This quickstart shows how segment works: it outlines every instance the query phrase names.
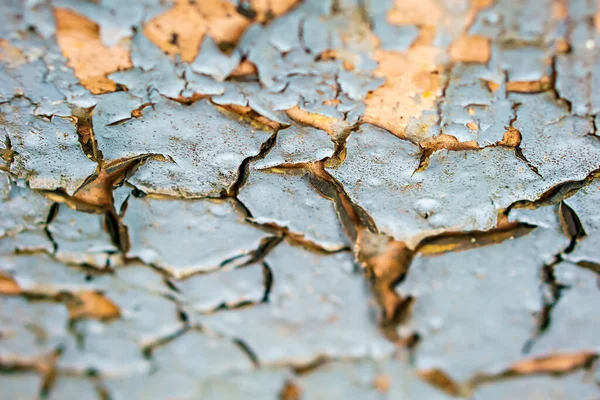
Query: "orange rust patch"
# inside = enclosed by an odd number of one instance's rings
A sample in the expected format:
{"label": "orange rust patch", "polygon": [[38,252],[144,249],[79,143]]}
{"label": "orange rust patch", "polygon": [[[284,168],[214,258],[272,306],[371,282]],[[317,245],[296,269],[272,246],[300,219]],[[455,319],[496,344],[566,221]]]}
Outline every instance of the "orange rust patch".
{"label": "orange rust patch", "polygon": [[468,9],[460,10],[459,7],[453,7],[452,11],[437,0],[396,0],[394,6],[388,13],[387,19],[390,24],[399,25],[416,25],[423,29],[439,29],[450,35],[454,39],[458,38],[464,31],[475,19],[479,11],[492,5],[495,0],[470,0]]}
{"label": "orange rust patch", "polygon": [[82,85],[95,94],[110,92],[116,90],[116,84],[106,76],[113,72],[126,69],[132,67],[127,46],[123,43],[112,47],[107,47],[100,41],[99,26],[82,15],[66,9],[56,8],[54,14],[57,26],[57,41],[62,53],[68,60],[68,66],[73,68],[75,76],[79,79]]}
{"label": "orange rust patch", "polygon": [[520,361],[512,365],[508,371],[510,373],[523,375],[539,373],[554,373],[569,372],[586,364],[592,359],[596,357],[596,354],[588,352],[581,352],[579,353],[566,353],[552,354],[547,356]]}
{"label": "orange rust patch", "polygon": [[568,14],[568,8],[566,3],[567,2],[562,0],[558,0],[553,2],[551,6],[551,10],[552,18],[558,20],[563,20],[567,18]]}
{"label": "orange rust patch", "polygon": [[[171,99],[185,105],[189,105],[195,102],[205,98],[210,97],[208,96],[203,94],[199,94],[195,92],[190,96],[189,97],[179,96]],[[133,110],[131,114],[133,118],[134,117],[138,118],[142,115],[140,110]],[[139,116],[133,115],[135,111],[138,111],[137,115]]]}
{"label": "orange rust patch", "polygon": [[185,0],[176,0],[172,8],[154,18],[144,26],[144,32],[149,39],[169,55],[180,55],[182,60],[189,62],[195,58],[205,35],[209,36],[218,43],[236,43],[247,28],[252,22],[237,12],[233,4],[224,0],[207,0],[192,2]]}
{"label": "orange rust patch", "polygon": [[251,0],[251,6],[254,11],[258,14],[256,19],[261,22],[265,22],[271,18],[281,15],[289,11],[301,2],[301,0]]}
{"label": "orange rust patch", "polygon": [[384,317],[386,322],[400,321],[405,317],[399,313],[410,311],[409,310],[410,300],[400,297],[395,288],[400,279],[407,273],[413,256],[413,251],[403,242],[397,241],[391,238],[372,233],[362,227],[358,233],[356,244],[359,260],[369,274],[377,300],[384,312]]}
{"label": "orange rust patch", "polygon": [[[552,89],[552,81],[550,77],[544,77],[537,81],[515,81],[507,82],[506,87],[507,92],[529,93],[536,93],[546,91]],[[490,91],[495,92],[500,86],[498,83],[491,81],[485,81]]]}
{"label": "orange rust patch", "polygon": [[[456,41],[450,51],[456,59],[463,59],[472,62],[484,62],[488,60],[490,51],[487,39],[476,36],[461,36],[480,10],[491,5],[492,0],[483,0],[473,1],[467,10],[450,13],[435,0],[396,0],[394,6],[388,13],[388,22],[395,25],[417,25],[420,29],[420,36],[406,52],[392,52],[379,50],[375,52],[374,58],[379,64],[374,74],[387,80],[384,84],[366,97],[366,108],[363,120],[388,130],[398,137],[407,138],[419,142],[423,140],[428,131],[428,127],[437,122],[432,120],[418,121],[425,111],[430,111],[435,109],[445,83],[444,66],[449,55],[445,49],[437,48],[433,45],[436,34],[442,31]],[[416,120],[415,131],[407,132],[411,120]],[[468,45],[475,43],[479,48],[472,52]]]}
{"label": "orange rust patch", "polygon": [[550,77],[544,77],[537,81],[515,81],[507,83],[507,91],[511,92],[528,93],[535,93],[544,91],[552,89],[552,82]]}
{"label": "orange rust patch", "polygon": [[493,5],[495,1],[496,0],[472,0],[471,2],[471,6],[476,9],[479,10],[481,10],[489,7]]}
{"label": "orange rust patch", "polygon": [[246,76],[257,75],[258,71],[256,66],[252,62],[247,60],[243,60],[235,69],[229,76],[232,77],[244,77]]}
{"label": "orange rust patch", "polygon": [[105,170],[100,170],[96,179],[83,187],[74,194],[74,199],[78,200],[91,205],[107,209],[112,206],[113,201],[112,198],[112,182],[115,178],[107,174]]}
{"label": "orange rust patch", "polygon": [[502,140],[497,144],[510,147],[516,147],[520,145],[522,137],[520,131],[513,127],[509,127],[506,132],[505,132]]}
{"label": "orange rust patch", "polygon": [[458,139],[451,135],[441,134],[435,138],[435,139],[420,143],[421,147],[428,150],[435,151],[444,149],[453,150],[471,150],[478,149],[479,147],[476,141],[470,141],[460,142]]}
{"label": "orange rust patch", "polygon": [[490,39],[479,35],[471,35],[469,36],[462,36],[451,45],[450,50],[450,56],[453,62],[476,63],[486,63],[490,60],[491,52]]}
{"label": "orange rust patch", "polygon": [[475,122],[470,122],[465,125],[469,128],[469,129],[474,131],[479,130],[479,125]]}
{"label": "orange rust patch", "polygon": [[568,40],[564,38],[557,38],[555,42],[555,50],[557,53],[564,54],[569,52],[570,50],[570,44]]}
{"label": "orange rust patch", "polygon": [[0,272],[0,294],[5,295],[17,295],[21,293],[21,289],[18,284],[13,278],[6,274]]}
{"label": "orange rust patch", "polygon": [[15,47],[8,41],[0,38],[0,60],[10,65],[17,65],[22,64],[26,62],[25,56],[23,54],[21,50]]}
{"label": "orange rust patch", "polygon": [[300,388],[296,385],[290,382],[286,382],[280,393],[279,398],[281,400],[300,400],[301,398],[301,392]]}
{"label": "orange rust patch", "polygon": [[389,11],[387,19],[390,24],[397,25],[425,25],[436,26],[444,17],[444,11],[436,0],[396,0],[393,8]]}
{"label": "orange rust patch", "polygon": [[103,163],[102,168],[96,173],[86,180],[82,186],[78,188],[73,196],[73,200],[78,204],[92,206],[92,209],[96,209],[106,211],[111,210],[113,205],[113,197],[112,192],[116,186],[122,182],[127,176],[133,170],[146,160],[149,156],[143,155],[133,157],[118,159]]}
{"label": "orange rust patch", "polygon": [[408,51],[400,53],[380,50],[376,51],[374,58],[379,64],[375,71],[375,75],[386,79],[385,83],[367,96],[365,101],[366,107],[363,120],[388,130],[398,137],[406,137],[406,130],[412,118],[418,118],[423,112],[434,108],[440,95],[443,84],[443,68],[439,63],[439,59],[443,55],[443,51],[434,47],[432,43],[438,26],[444,18],[444,12],[436,0],[410,0],[406,1],[396,0],[394,6],[388,13],[388,22],[395,25],[417,25],[421,27],[419,38]]}
{"label": "orange rust patch", "polygon": [[375,379],[373,383],[373,387],[378,391],[382,393],[387,393],[391,387],[391,377],[388,375],[380,375],[375,378]]}
{"label": "orange rust patch", "polygon": [[339,99],[335,98],[337,99],[327,100],[322,101],[323,105],[332,105],[336,106],[340,104],[341,103]]}
{"label": "orange rust patch", "polygon": [[278,130],[281,128],[281,124],[266,117],[259,114],[251,108],[247,106],[231,105],[217,105],[216,107],[221,111],[245,121],[255,128],[263,130]]}
{"label": "orange rust patch", "polygon": [[320,114],[311,113],[307,111],[301,109],[297,106],[293,107],[293,108],[286,110],[286,114],[292,119],[298,122],[306,124],[325,131],[331,136],[335,136],[337,132],[337,128],[341,126],[342,122],[334,118],[327,117]]}
{"label": "orange rust patch", "polygon": [[91,291],[75,293],[75,298],[68,302],[67,307],[69,311],[70,319],[77,319],[88,318],[104,320],[108,320],[118,318],[120,315],[120,310],[110,299],[99,293]]}
{"label": "orange rust patch", "polygon": [[438,66],[436,60],[442,51],[429,46],[416,46],[403,53],[377,50],[373,58],[380,64],[375,71],[376,76],[385,78],[384,84],[367,95],[365,100],[366,106],[363,121],[388,130],[398,137],[406,137],[405,132],[411,118],[417,118],[426,110],[434,109],[442,90],[442,68]]}
{"label": "orange rust patch", "polygon": [[416,373],[424,380],[443,391],[453,396],[457,396],[461,395],[464,391],[464,389],[448,375],[443,371],[439,369],[429,369],[425,370],[420,370]]}

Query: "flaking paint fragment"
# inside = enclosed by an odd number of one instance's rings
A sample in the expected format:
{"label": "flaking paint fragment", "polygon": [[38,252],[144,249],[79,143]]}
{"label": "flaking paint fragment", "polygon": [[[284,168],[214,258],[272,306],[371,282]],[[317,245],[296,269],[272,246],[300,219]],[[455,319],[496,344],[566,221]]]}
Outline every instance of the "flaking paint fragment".
{"label": "flaking paint fragment", "polygon": [[[162,200],[132,197],[129,201],[123,223],[128,226],[131,243],[131,247],[128,256],[140,258],[144,262],[152,264],[167,271],[175,277],[180,278],[199,272],[205,272],[218,269],[222,264],[238,265],[246,261],[253,251],[258,249],[262,240],[270,236],[268,233],[243,223],[243,217],[236,212],[234,200],[215,201],[207,200]],[[185,232],[181,234],[182,222]]]}
{"label": "flaking paint fragment", "polygon": [[24,234],[30,233],[32,238],[37,237],[38,245],[42,248],[47,247],[48,243],[43,234],[43,229],[51,206],[51,202],[42,196],[24,186],[23,182],[15,181],[5,174],[0,172],[0,194],[2,201],[2,206],[0,210],[0,245],[4,249],[4,243],[9,241],[9,237],[15,238],[16,242],[11,243],[18,245],[19,240],[24,238]]}
{"label": "flaking paint fragment", "polygon": [[600,353],[600,344],[594,332],[599,329],[600,321],[594,310],[594,306],[600,297],[600,291],[597,284],[598,277],[596,273],[569,263],[565,262],[555,265],[555,272],[558,282],[568,288],[562,292],[560,300],[552,311],[552,322],[547,332],[538,339],[531,350],[533,355],[546,355],[556,353],[581,352]]}
{"label": "flaking paint fragment", "polygon": [[118,265],[122,262],[118,249],[111,241],[110,236],[106,230],[103,216],[77,212],[61,204],[56,216],[47,227],[57,248],[54,256],[62,262],[73,264],[84,264],[102,268]]}
{"label": "flaking paint fragment", "polygon": [[143,154],[160,154],[167,158],[167,161],[150,160],[129,180],[140,190],[177,197],[217,197],[223,191],[228,189],[237,179],[239,167],[244,159],[258,155],[262,145],[271,137],[269,133],[253,130],[243,123],[225,117],[204,99],[189,106],[185,106],[173,101],[162,98],[158,98],[152,107],[143,108],[141,116],[113,126],[94,125],[95,135],[100,149],[106,159],[115,159]]}
{"label": "flaking paint fragment", "polygon": [[3,104],[0,109],[4,116],[1,127],[8,133],[12,147],[17,153],[11,166],[10,172],[20,178],[27,179],[31,188],[52,190],[61,188],[71,195],[78,185],[95,170],[95,164],[85,156],[81,149],[74,124],[69,119],[57,117],[47,120],[33,115],[33,105],[22,99],[9,104]]}
{"label": "flaking paint fragment", "polygon": [[288,128],[278,131],[275,145],[264,158],[258,160],[252,165],[254,169],[264,169],[274,167],[281,165],[298,164],[314,161],[318,161],[330,157],[334,154],[334,143],[331,141],[326,132],[315,128],[293,125]]}
{"label": "flaking paint fragment", "polygon": [[262,301],[266,291],[263,267],[259,263],[234,269],[225,269],[206,274],[195,275],[183,280],[179,280],[174,282],[181,293],[181,303],[199,313],[216,311],[219,307],[231,308],[248,303],[256,303]]}
{"label": "flaking paint fragment", "polygon": [[[508,149],[497,147],[468,151],[451,151],[443,150],[434,152],[427,167],[421,171],[415,171],[419,165],[419,148],[411,143],[391,136],[386,132],[368,125],[363,125],[358,131],[351,134],[347,142],[348,157],[340,167],[328,169],[332,175],[340,181],[351,198],[373,218],[380,231],[408,244],[412,249],[424,237],[448,231],[485,230],[496,227],[498,211],[507,207],[518,199],[535,198],[543,193],[544,188],[550,187],[534,173]],[[371,194],[375,191],[381,194],[376,197]]]}
{"label": "flaking paint fragment", "polygon": [[[465,381],[477,373],[521,359],[521,347],[515,343],[525,344],[535,328],[534,314],[540,311],[538,273],[544,263],[552,261],[554,254],[568,245],[568,240],[560,232],[538,228],[528,235],[493,246],[457,253],[449,253],[436,257],[420,257],[415,259],[406,280],[397,288],[402,295],[410,294],[416,297],[408,323],[400,328],[401,333],[419,332],[422,339],[415,352],[415,364],[418,369],[441,369],[458,382]],[[479,291],[489,300],[483,302],[473,302],[471,296]],[[501,294],[512,293],[508,298]]]}
{"label": "flaking paint fragment", "polygon": [[[159,0],[8,1],[0,7],[0,147],[2,180],[0,203],[0,311],[1,385],[24,397],[154,398],[410,398],[447,399],[449,394],[485,398],[583,398],[595,395],[594,368],[585,360],[598,355],[594,311],[598,265],[595,249],[595,198],[598,152],[594,96],[597,14],[590,2],[477,0],[473,2],[320,0],[163,2]],[[81,129],[84,108],[91,115],[99,149],[90,152],[93,135]],[[406,357],[386,358],[400,346],[410,346],[417,372]],[[122,264],[99,270],[118,249],[127,254]],[[63,17],[55,24],[54,11],[81,23],[66,28]],[[351,244],[355,253],[325,255]],[[478,345],[482,330],[488,346]]]}
{"label": "flaking paint fragment", "polygon": [[287,229],[292,233],[329,251],[339,250],[346,247],[348,243],[340,225],[334,208],[330,201],[320,196],[311,186],[309,182],[309,176],[305,173],[293,175],[263,172],[252,169],[247,180],[241,189],[238,198],[248,209],[251,215],[251,220],[259,224],[272,224]]}
{"label": "flaking paint fragment", "polygon": [[47,302],[31,302],[21,297],[0,296],[0,316],[2,336],[0,338],[0,359],[3,365],[11,366],[43,364],[51,354],[52,354],[69,339],[67,330],[68,312],[64,305]]}
{"label": "flaking paint fragment", "polygon": [[574,210],[582,225],[585,232],[586,236],[579,240],[573,252],[565,256],[566,259],[575,262],[589,262],[595,264],[600,264],[600,258],[597,251],[600,240],[600,214],[597,209],[598,200],[600,196],[600,187],[596,181],[581,189],[571,197],[565,200],[565,203]]}
{"label": "flaking paint fragment", "polygon": [[[269,296],[269,303],[254,307],[195,317],[197,324],[230,337],[241,337],[258,356],[262,365],[307,365],[322,357],[370,357],[381,358],[393,352],[393,346],[379,335],[370,318],[368,295],[360,276],[354,274],[351,254],[319,255],[281,243],[265,259],[272,271],[275,284]],[[256,321],[255,325],[251,327],[244,322],[249,319]]]}
{"label": "flaking paint fragment", "polygon": [[114,91],[117,85],[105,76],[115,71],[129,68],[131,65],[127,48],[123,45],[105,46],[100,40],[98,26],[83,16],[70,10],[55,8],[54,12],[57,28],[57,41],[64,55],[69,60],[68,65],[73,68],[76,76],[85,87],[95,94]]}

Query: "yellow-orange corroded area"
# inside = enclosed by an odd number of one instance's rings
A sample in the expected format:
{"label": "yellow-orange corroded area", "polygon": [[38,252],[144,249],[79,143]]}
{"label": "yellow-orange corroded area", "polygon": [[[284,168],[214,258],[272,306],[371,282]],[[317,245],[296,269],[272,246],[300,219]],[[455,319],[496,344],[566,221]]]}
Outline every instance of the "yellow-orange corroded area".
{"label": "yellow-orange corroded area", "polygon": [[99,28],[97,24],[83,16],[71,10],[56,8],[54,14],[57,26],[57,41],[63,54],[68,60],[68,66],[73,68],[75,75],[86,88],[95,95],[116,90],[116,84],[106,76],[113,72],[130,68],[131,64],[128,46],[121,44],[111,47],[107,47],[101,42]]}
{"label": "yellow-orange corroded area", "polygon": [[[399,137],[407,137],[418,142],[426,139],[427,127],[435,122],[434,117],[418,120],[427,111],[435,111],[445,83],[446,66],[449,61],[486,63],[490,56],[490,44],[488,39],[478,36],[468,36],[465,31],[474,20],[480,10],[491,5],[491,1],[474,1],[469,3],[462,9],[457,5],[456,13],[449,13],[436,1],[397,0],[388,14],[388,22],[394,25],[416,25],[420,27],[419,39],[406,51],[400,52],[377,50],[373,58],[380,64],[374,74],[385,79],[385,83],[367,96],[364,121],[388,130]],[[451,37],[452,43],[448,49],[435,46],[435,38],[440,32]],[[412,119],[414,123],[411,132],[406,132]]]}
{"label": "yellow-orange corroded area", "polygon": [[[172,8],[154,18],[144,26],[144,32],[149,39],[169,55],[179,55],[183,61],[192,61],[197,55],[204,36],[208,35],[218,43],[232,44],[238,41],[244,32],[255,21],[241,14],[233,3],[225,0],[206,0],[200,1],[176,0]],[[267,0],[256,0],[251,2],[250,7],[256,21],[263,21],[286,12],[296,4],[298,0],[271,1]]]}
{"label": "yellow-orange corroded area", "polygon": [[192,61],[197,54],[204,36],[208,35],[217,42],[233,43],[237,41],[251,22],[237,12],[235,6],[227,1],[215,0],[191,2],[187,0],[177,0],[172,8],[148,22],[144,28],[144,32],[150,40],[168,54],[173,55],[179,55],[183,61]]}
{"label": "yellow-orange corroded area", "polygon": [[398,137],[406,137],[406,130],[412,117],[417,118],[426,110],[435,109],[438,97],[442,94],[443,80],[441,68],[436,64],[436,59],[441,50],[428,46],[416,46],[405,52],[396,52],[377,50],[374,57],[379,64],[375,72],[377,76],[385,78],[385,83],[380,87],[368,95],[365,101],[366,105],[364,116],[364,121],[388,130]]}

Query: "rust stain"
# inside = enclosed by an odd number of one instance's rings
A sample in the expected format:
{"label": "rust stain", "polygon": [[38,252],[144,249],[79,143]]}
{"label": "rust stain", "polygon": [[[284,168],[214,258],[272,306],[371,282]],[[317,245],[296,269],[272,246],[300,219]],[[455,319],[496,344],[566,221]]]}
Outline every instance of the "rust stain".
{"label": "rust stain", "polygon": [[327,132],[331,136],[335,136],[339,129],[344,125],[343,122],[337,119],[314,113],[309,112],[301,109],[297,106],[293,107],[293,108],[286,110],[286,114],[292,119],[298,122],[309,125]]}
{"label": "rust stain", "polygon": [[386,393],[390,390],[391,386],[392,380],[390,375],[379,375],[374,379],[373,386],[376,390],[382,393]]}
{"label": "rust stain", "polygon": [[443,371],[439,369],[427,369],[417,371],[418,376],[432,385],[436,387],[446,393],[452,396],[460,396],[466,392],[465,388],[453,380],[448,374]]}
{"label": "rust stain", "polygon": [[0,294],[5,295],[17,295],[21,294],[21,289],[18,284],[13,278],[6,274],[0,271]]}
{"label": "rust stain", "polygon": [[443,69],[436,61],[441,54],[441,50],[428,45],[413,47],[404,53],[379,50],[375,52],[374,58],[379,64],[375,72],[376,76],[385,78],[385,83],[368,95],[365,100],[366,106],[363,120],[387,130],[399,137],[406,138],[405,134],[411,118],[418,118],[424,111],[435,109],[438,100],[442,93],[443,81]]}
{"label": "rust stain", "polygon": [[299,4],[302,0],[251,0],[250,3],[253,11],[257,13],[256,19],[260,22],[265,22],[273,18],[286,13]]}
{"label": "rust stain", "polygon": [[0,61],[4,62],[12,66],[23,64],[27,61],[22,51],[18,48],[13,46],[8,40],[0,38]]}
{"label": "rust stain", "polygon": [[149,39],[166,53],[170,55],[179,55],[183,61],[190,62],[197,56],[203,37],[207,34],[218,43],[236,43],[247,28],[251,24],[250,20],[239,14],[232,3],[222,0],[209,0],[193,2],[186,0],[176,0],[172,8],[154,18],[144,26],[144,33]]}
{"label": "rust stain", "polygon": [[282,126],[281,124],[259,114],[250,107],[246,106],[232,105],[216,105],[217,109],[227,115],[234,118],[240,119],[251,125],[255,129],[270,131],[274,131],[279,130]]}
{"label": "rust stain", "polygon": [[247,60],[243,60],[231,73],[229,77],[239,78],[249,76],[253,76],[257,75],[258,71],[256,66],[251,61]]}
{"label": "rust stain", "polygon": [[[446,73],[448,60],[456,61],[486,63],[490,56],[490,44],[488,39],[477,35],[470,36],[466,34],[467,28],[474,20],[480,10],[491,5],[492,1],[473,1],[467,10],[455,14],[449,13],[435,0],[418,1],[414,0],[396,0],[395,4],[388,14],[388,22],[397,25],[417,25],[420,29],[420,36],[406,52],[397,52],[376,50],[373,57],[379,64],[375,72],[376,76],[385,78],[385,83],[367,96],[364,121],[388,130],[400,138],[407,138],[419,142],[423,140],[429,125],[433,125],[438,121],[430,119],[420,124],[416,132],[406,132],[412,120],[417,120],[426,111],[435,111],[447,79]],[[448,50],[436,47],[433,42],[439,30],[447,30],[455,39]]]}
{"label": "rust stain", "polygon": [[507,218],[505,217],[497,223],[496,228],[486,231],[458,232],[446,233],[424,239],[417,247],[418,253],[424,255],[435,255],[450,252],[458,252],[501,243],[505,241],[520,237],[530,233],[533,228],[514,222],[507,222]]}
{"label": "rust stain", "polygon": [[74,294],[74,297],[67,302],[67,306],[71,320],[88,318],[90,319],[109,320],[120,317],[120,309],[109,299],[103,295],[94,291],[87,291]]}
{"label": "rust stain", "polygon": [[480,148],[476,141],[466,141],[462,142],[453,136],[442,133],[438,136],[433,139],[420,143],[420,145],[423,149],[431,151],[435,151],[445,149],[458,151],[459,150],[474,150]]}
{"label": "rust stain", "polygon": [[108,211],[112,210],[114,201],[112,191],[134,170],[148,158],[154,155],[142,155],[134,157],[119,159],[104,163],[98,172],[89,177],[74,194],[73,198],[75,205],[83,204],[87,206],[104,211]]}
{"label": "rust stain", "polygon": [[301,392],[300,388],[296,385],[290,382],[286,382],[283,387],[279,395],[279,399],[282,400],[300,400],[301,398]]}
{"label": "rust stain", "polygon": [[390,24],[397,25],[424,25],[435,26],[441,22],[445,15],[444,11],[436,0],[396,0],[393,7],[388,14],[387,19]]}
{"label": "rust stain", "polygon": [[[198,53],[204,36],[208,35],[218,43],[227,45],[236,44],[247,28],[255,22],[266,22],[275,17],[287,12],[297,4],[300,0],[284,0],[280,1],[262,0],[253,0],[250,4],[249,13],[242,13],[231,1],[221,0],[204,0],[200,1],[176,0],[172,8],[157,16],[144,26],[144,33],[149,39],[166,53],[170,55],[179,55],[183,61],[189,62],[193,60]],[[246,64],[242,68],[247,71]]]}
{"label": "rust stain", "polygon": [[[549,90],[553,88],[553,83],[551,77],[545,76],[539,80],[533,81],[510,81],[506,83],[506,89],[508,92],[527,93],[537,93]],[[495,92],[500,86],[498,83],[490,81],[485,81],[490,91]]]}
{"label": "rust stain", "polygon": [[503,146],[512,147],[516,147],[520,146],[520,145],[522,138],[521,134],[519,130],[513,127],[509,127],[505,133],[504,134],[503,138],[498,144]]}
{"label": "rust stain", "polygon": [[68,60],[68,66],[73,68],[75,76],[79,79],[82,85],[95,94],[116,91],[116,84],[106,76],[113,72],[126,69],[132,67],[128,46],[124,43],[111,47],[107,47],[100,41],[99,26],[85,17],[71,10],[55,8],[54,15],[57,26],[57,41],[62,53]]}
{"label": "rust stain", "polygon": [[569,372],[575,369],[582,367],[593,359],[597,357],[596,353],[588,352],[579,352],[575,353],[561,353],[520,361],[512,365],[507,372],[521,375],[525,375],[543,373],[558,373]]}
{"label": "rust stain", "polygon": [[453,62],[476,63],[486,63],[489,61],[491,54],[491,46],[490,41],[488,38],[478,35],[469,35],[471,36],[464,35],[455,41],[450,48],[450,56]]}
{"label": "rust stain", "polygon": [[396,324],[403,320],[409,310],[411,300],[400,297],[395,288],[408,272],[414,253],[404,242],[396,241],[389,237],[375,234],[366,229],[360,229],[356,243],[356,249],[359,260],[365,269],[372,283],[376,298],[383,309],[385,322]]}

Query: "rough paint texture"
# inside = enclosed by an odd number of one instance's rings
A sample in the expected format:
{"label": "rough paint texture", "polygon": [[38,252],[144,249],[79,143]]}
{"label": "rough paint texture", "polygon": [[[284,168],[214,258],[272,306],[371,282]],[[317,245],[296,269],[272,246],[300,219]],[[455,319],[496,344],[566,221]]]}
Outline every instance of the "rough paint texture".
{"label": "rough paint texture", "polygon": [[245,399],[316,400],[379,399],[563,400],[600,398],[600,135],[599,8],[594,0],[62,0],[33,1],[7,0],[0,3],[0,398],[14,400]]}

